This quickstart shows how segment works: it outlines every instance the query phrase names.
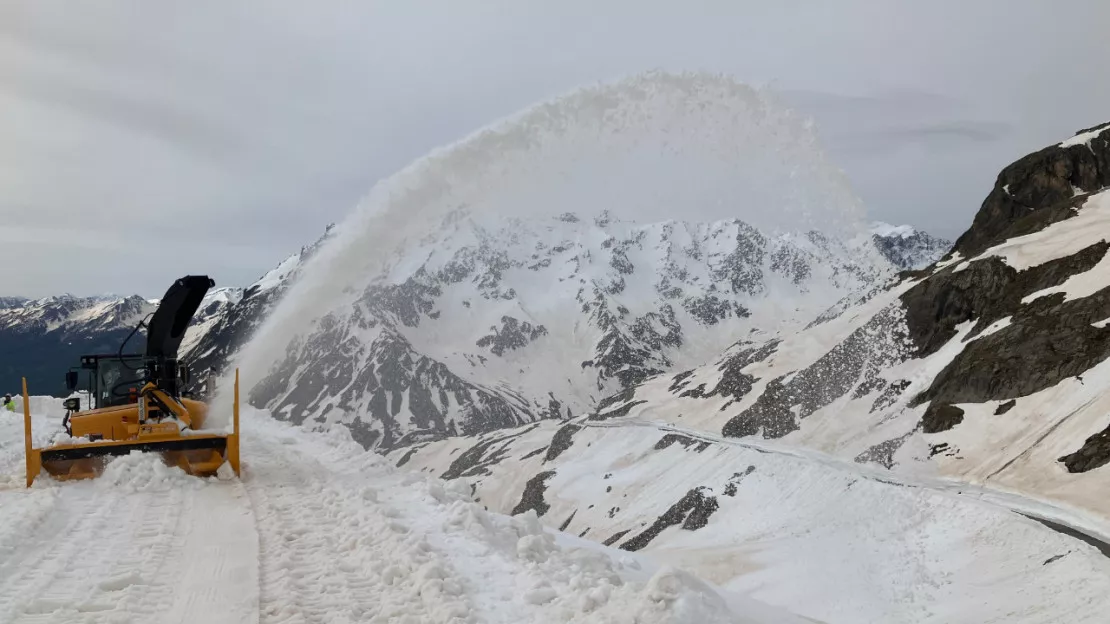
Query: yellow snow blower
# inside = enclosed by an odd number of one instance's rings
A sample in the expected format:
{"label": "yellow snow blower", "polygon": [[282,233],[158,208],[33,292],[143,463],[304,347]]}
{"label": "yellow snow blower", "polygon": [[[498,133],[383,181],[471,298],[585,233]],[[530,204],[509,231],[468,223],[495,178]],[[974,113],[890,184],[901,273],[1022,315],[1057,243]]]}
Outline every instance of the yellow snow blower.
{"label": "yellow snow blower", "polygon": [[[226,461],[237,476],[240,472],[239,451],[239,375],[236,369],[233,410],[233,433],[203,432],[210,405],[182,396],[191,376],[189,367],[177,360],[178,349],[188,326],[203,298],[215,282],[206,276],[185,276],[171,285],[154,313],[135,328],[115,354],[85,355],[80,357],[80,370],[66,372],[66,384],[71,394],[79,389],[80,371],[87,372],[86,392],[92,405],[82,411],[80,396],[65,399],[66,414],[62,422],[69,439],[44,448],[33,448],[29,398],[25,378],[23,385],[27,487],[44,471],[58,480],[92,478],[99,475],[111,457],[129,454],[134,451],[159,453],[167,464],[178,466],[191,475],[206,476],[215,474]],[[136,332],[144,327],[148,330],[144,354],[124,354],[123,349]]]}

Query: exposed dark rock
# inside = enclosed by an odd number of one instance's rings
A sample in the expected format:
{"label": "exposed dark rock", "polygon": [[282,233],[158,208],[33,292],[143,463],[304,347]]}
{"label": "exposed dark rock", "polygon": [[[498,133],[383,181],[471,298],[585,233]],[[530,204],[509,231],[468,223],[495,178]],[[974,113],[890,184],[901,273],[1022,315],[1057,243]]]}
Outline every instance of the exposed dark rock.
{"label": "exposed dark rock", "polygon": [[1016,400],[1009,400],[999,405],[995,410],[994,415],[1002,415],[1006,413],[1012,409],[1016,404]]}
{"label": "exposed dark rock", "polygon": [[596,413],[589,416],[588,419],[594,421],[598,421],[613,418],[618,418],[626,416],[634,406],[646,403],[648,401],[642,400],[638,400],[636,401],[632,401],[620,407],[605,413]]}
{"label": "exposed dark rock", "polygon": [[680,444],[687,449],[693,446],[697,446],[696,451],[701,452],[710,446],[709,442],[695,439],[683,435],[672,433],[667,433],[652,447],[656,450],[663,450],[676,443]]}
{"label": "exposed dark rock", "polygon": [[534,450],[525,455],[521,459],[522,461],[529,459],[547,451],[548,447],[545,446]]}
{"label": "exposed dark rock", "polygon": [[953,246],[951,241],[936,238],[922,231],[914,231],[905,235],[897,234],[887,236],[873,235],[873,242],[882,255],[893,265],[903,270],[915,270],[923,268],[928,265],[948,251]]}
{"label": "exposed dark rock", "polygon": [[[441,476],[442,479],[449,480],[464,476],[483,475],[489,475],[488,467],[497,464],[507,457],[508,443],[514,439],[535,429],[539,425],[534,425],[523,430],[506,435],[492,435],[487,439],[479,442],[458,456]],[[487,456],[487,452],[496,445],[501,445]]]}
{"label": "exposed dark rock", "polygon": [[522,321],[510,316],[501,316],[502,327],[490,327],[492,333],[479,338],[475,344],[480,347],[489,347],[491,352],[495,355],[501,356],[506,351],[522,348],[542,335],[548,334],[546,329],[543,325],[535,326],[526,321]]}
{"label": "exposed dark rock", "polygon": [[1058,461],[1063,462],[1070,473],[1081,473],[1096,469],[1110,463],[1110,426],[1108,428],[1087,438],[1084,443],[1077,451],[1059,458]]}
{"label": "exposed dark rock", "polygon": [[916,405],[928,400],[947,403],[979,403],[992,400],[1005,400],[1028,395],[1053,386],[1066,378],[1076,376],[1105,360],[1110,354],[1110,329],[1093,327],[1091,323],[1110,317],[1110,287],[1083,298],[1065,302],[1062,294],[1041,297],[1022,307],[1013,316],[1010,325],[989,335],[973,340],[936,376],[928,389],[913,400]]}
{"label": "exposed dark rock", "polygon": [[743,473],[734,473],[729,479],[724,489],[724,494],[731,497],[734,497],[738,491],[738,484],[746,477],[753,473],[756,469],[754,465],[750,465]]}
{"label": "exposed dark rock", "polygon": [[691,490],[678,502],[662,515],[649,527],[641,533],[620,545],[621,550],[636,551],[645,547],[660,533],[667,528],[681,523],[683,529],[693,531],[704,527],[708,523],[708,519],[719,507],[717,499],[702,492],[703,488],[697,488]]}
{"label": "exposed dark rock", "polygon": [[768,382],[764,391],[753,405],[728,421],[723,428],[723,435],[731,437],[749,436],[761,432],[764,438],[779,438],[799,429],[793,409],[797,409],[797,419],[804,419],[822,407],[845,395],[863,379],[877,375],[882,370],[903,360],[908,355],[907,340],[899,306],[889,306],[852,333],[844,340],[810,366],[798,372],[784,384],[785,375]]}
{"label": "exposed dark rock", "polygon": [[735,249],[715,268],[713,277],[716,282],[726,281],[734,293],[745,293],[753,296],[762,293],[765,287],[762,269],[763,261],[767,253],[767,238],[746,223],[737,221],[738,229]]}
{"label": "exposed dark rock", "polygon": [[943,453],[949,450],[950,445],[947,443],[941,443],[939,444],[930,444],[929,458],[936,456],[938,454]]}
{"label": "exposed dark rock", "polygon": [[[731,317],[746,318],[751,316],[751,312],[743,306],[729,299],[709,294],[697,297],[687,297],[682,302],[683,308],[695,318],[707,325],[713,325]],[[681,292],[673,294],[680,296]]]}
{"label": "exposed dark rock", "polygon": [[1061,284],[1072,275],[1088,271],[1100,261],[1110,247],[1110,243],[1100,241],[1071,256],[1050,261],[1019,273],[997,257],[972,262],[964,269],[957,272],[954,267],[949,267],[918,284],[903,294],[901,298],[906,308],[906,320],[910,335],[922,355],[932,354],[955,335],[957,325],[970,320],[977,320],[972,337],[996,321],[1016,313],[1026,295]]}
{"label": "exposed dark rock", "polygon": [[886,381],[880,376],[876,374],[867,378],[855,388],[851,395],[853,399],[860,399],[882,388],[886,385]]}
{"label": "exposed dark rock", "polygon": [[743,368],[753,363],[764,361],[774,353],[781,341],[773,340],[762,345],[741,349],[724,360],[718,367],[721,373],[718,383],[713,389],[701,396],[707,397],[720,396],[726,396],[731,399],[721,407],[722,411],[731,405],[743,399],[750,391],[756,380],[754,376],[742,372]]}
{"label": "exposed dark rock", "polygon": [[544,463],[553,461],[560,455],[572,446],[574,434],[579,431],[581,427],[568,423],[559,428],[553,436],[544,459]]}
{"label": "exposed dark rock", "polygon": [[635,395],[635,388],[630,387],[625,389],[618,393],[607,397],[601,400],[598,404],[596,408],[599,412],[612,405],[631,400]]}
{"label": "exposed dark rock", "polygon": [[897,438],[891,439],[872,446],[854,458],[855,463],[866,463],[870,462],[877,463],[888,469],[892,468],[894,463],[893,456],[913,433],[913,431]]}
{"label": "exposed dark rock", "polygon": [[620,540],[625,535],[630,532],[630,529],[616,533],[607,539],[602,544],[606,546],[610,546]]}
{"label": "exposed dark rock", "polygon": [[546,471],[538,474],[527,482],[520,502],[514,508],[510,514],[514,516],[525,512],[529,510],[535,510],[538,516],[543,516],[551,508],[544,500],[544,493],[546,489],[545,481],[554,475],[556,471]]}
{"label": "exposed dark rock", "polygon": [[1069,553],[1062,554],[1051,557],[1044,561],[1042,565],[1048,565],[1064,557],[1068,554],[1070,554],[1070,550]]}
{"label": "exposed dark rock", "polygon": [[723,427],[722,435],[726,437],[743,437],[755,435],[762,430],[764,438],[780,438],[798,429],[794,414],[790,409],[791,397],[788,389],[782,382],[786,374],[768,382],[763,392],[755,404],[729,420]]}
{"label": "exposed dark rock", "polygon": [[685,386],[685,380],[692,376],[694,372],[692,369],[678,374],[673,377],[671,386],[669,387],[669,391],[673,393]]}
{"label": "exposed dark rock", "polygon": [[702,383],[695,387],[684,391],[678,396],[685,398],[704,398],[707,396],[705,383]]}
{"label": "exposed dark rock", "polygon": [[912,383],[907,380],[895,380],[889,384],[882,394],[874,401],[870,409],[871,412],[882,410],[887,408],[894,404],[902,394]]}
{"label": "exposed dark rock", "polygon": [[1105,132],[1091,140],[1089,146],[1079,145],[1067,147],[1050,146],[1022,158],[1003,169],[997,177],[995,185],[976,214],[971,227],[955,242],[953,250],[961,253],[966,258],[973,257],[994,243],[1008,236],[1007,231],[1016,220],[1072,200],[1076,188],[1086,193],[1110,186],[1110,132]]}
{"label": "exposed dark rock", "polygon": [[566,520],[560,525],[559,530],[562,531],[566,531],[576,514],[577,509],[569,516],[568,516]]}
{"label": "exposed dark rock", "polygon": [[[272,404],[274,414],[298,424],[315,411],[320,398],[336,394],[334,406],[349,412],[372,414],[378,431],[372,438],[374,447],[387,451],[402,445],[402,433],[397,418],[406,394],[415,429],[422,432],[425,440],[461,434],[467,435],[525,424],[534,417],[504,394],[469,382],[451,372],[445,364],[418,354],[400,332],[385,330],[366,347],[350,336],[350,327],[366,320],[357,310],[351,318],[341,321],[333,316],[324,317],[304,344],[294,342],[287,357],[249,393],[251,404]],[[448,425],[446,419],[452,400],[460,414],[461,432]],[[301,365],[306,361],[315,362],[310,368]],[[368,448],[366,439],[355,439]],[[411,434],[405,441],[415,441]]]}
{"label": "exposed dark rock", "polygon": [[940,404],[933,402],[927,409],[921,420],[922,433],[933,434],[949,430],[962,422],[964,413],[962,409],[951,405]]}
{"label": "exposed dark rock", "polygon": [[419,447],[413,447],[408,450],[401,458],[395,466],[399,468],[405,465],[411,458],[419,449]]}

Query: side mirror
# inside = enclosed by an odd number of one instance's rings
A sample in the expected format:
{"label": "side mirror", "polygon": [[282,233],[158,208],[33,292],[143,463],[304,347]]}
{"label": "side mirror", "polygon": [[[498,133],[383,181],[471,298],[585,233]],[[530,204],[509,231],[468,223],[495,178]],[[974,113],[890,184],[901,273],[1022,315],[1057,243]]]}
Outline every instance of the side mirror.
{"label": "side mirror", "polygon": [[76,412],[80,411],[80,398],[76,397],[67,398],[63,403],[64,408],[68,411],[72,412]]}
{"label": "side mirror", "polygon": [[72,392],[72,391],[76,390],[78,383],[78,371],[68,371],[65,376],[65,380],[67,389]]}
{"label": "side mirror", "polygon": [[188,385],[191,380],[191,370],[188,365],[182,364],[179,368],[179,374],[183,384]]}

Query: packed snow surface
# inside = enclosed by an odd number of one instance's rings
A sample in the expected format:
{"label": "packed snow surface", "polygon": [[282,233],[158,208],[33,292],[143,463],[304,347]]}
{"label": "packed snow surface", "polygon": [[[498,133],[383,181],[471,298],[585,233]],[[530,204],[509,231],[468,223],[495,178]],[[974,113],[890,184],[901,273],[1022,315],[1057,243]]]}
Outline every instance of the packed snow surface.
{"label": "packed snow surface", "polygon": [[[60,483],[41,476],[29,490],[23,487],[22,422],[12,417],[0,421],[0,623],[196,622],[219,623],[353,622],[606,622],[619,623],[710,622],[804,622],[789,613],[713,587],[684,571],[544,529],[533,512],[512,518],[487,511],[470,499],[470,488],[391,468],[382,457],[364,452],[341,426],[318,434],[277,422],[261,411],[244,413],[243,479],[226,474],[202,480],[165,466],[153,455],[135,454],[115,459],[98,480]],[[58,424],[57,411],[35,416],[36,443],[42,443]]]}

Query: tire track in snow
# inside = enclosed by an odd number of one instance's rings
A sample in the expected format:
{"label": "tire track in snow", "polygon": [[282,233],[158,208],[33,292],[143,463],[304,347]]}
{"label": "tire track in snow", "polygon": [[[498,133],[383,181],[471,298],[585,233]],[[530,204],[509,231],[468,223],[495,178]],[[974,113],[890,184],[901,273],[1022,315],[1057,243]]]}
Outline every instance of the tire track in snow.
{"label": "tire track in snow", "polygon": [[[38,603],[38,598],[51,587],[56,577],[67,567],[81,560],[81,552],[86,545],[72,536],[77,535],[97,535],[115,510],[115,501],[95,501],[87,488],[70,496],[57,495],[59,500],[49,512],[46,521],[27,534],[22,535],[21,546],[8,554],[0,565],[0,622],[16,622],[28,612],[41,614],[45,605]],[[25,498],[29,498],[40,492],[27,492]]]}
{"label": "tire track in snow", "polygon": [[248,463],[244,471],[244,483],[254,509],[260,543],[260,619],[262,623],[300,624],[356,622],[469,622],[471,609],[456,573],[423,537],[397,521],[398,511],[376,502],[376,491],[365,484],[369,475],[329,470],[312,456],[296,448],[296,440],[271,433],[271,429],[250,427],[244,441]]}
{"label": "tire track in snow", "polygon": [[33,488],[0,491],[0,509],[25,509],[26,518],[39,513],[43,521],[14,529],[8,537],[16,537],[0,562],[0,622],[7,624],[72,623],[91,624],[127,622],[235,624],[257,620],[257,553],[252,519],[237,483],[209,483],[164,466],[156,455],[118,457],[99,480],[59,483],[41,476]]}

